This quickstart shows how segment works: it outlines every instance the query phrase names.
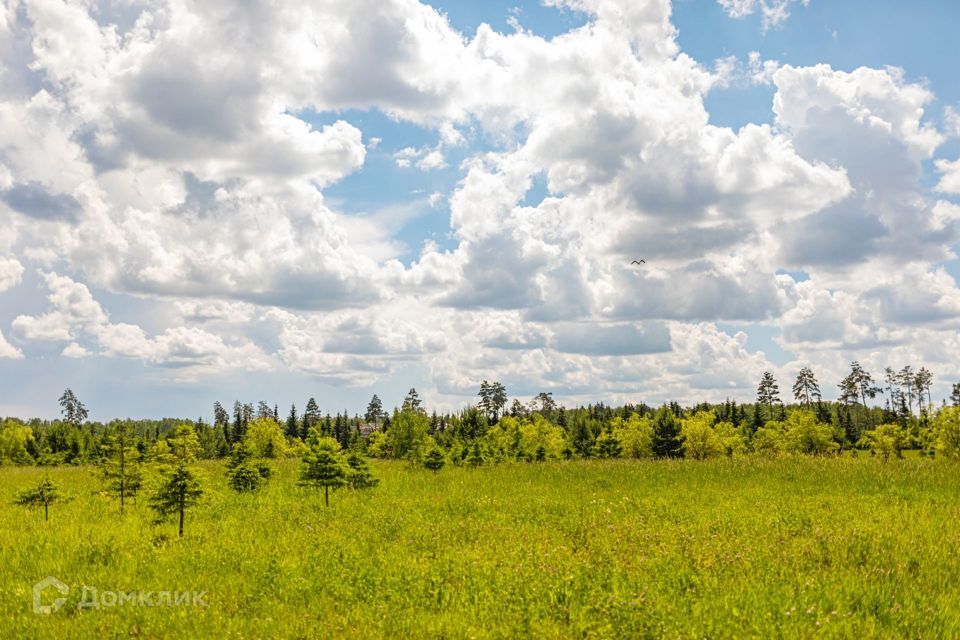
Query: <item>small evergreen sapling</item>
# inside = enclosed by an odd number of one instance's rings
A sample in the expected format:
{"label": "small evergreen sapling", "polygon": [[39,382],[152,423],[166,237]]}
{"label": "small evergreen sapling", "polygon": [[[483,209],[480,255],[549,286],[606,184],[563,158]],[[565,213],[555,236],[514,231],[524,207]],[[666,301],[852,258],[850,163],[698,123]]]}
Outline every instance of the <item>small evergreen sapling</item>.
{"label": "small evergreen sapling", "polygon": [[106,438],[104,449],[104,457],[101,468],[101,474],[106,486],[106,492],[120,499],[120,514],[124,512],[125,503],[128,498],[135,498],[142,487],[142,474],[139,462],[140,454],[136,446],[136,437],[132,427],[127,421],[117,424],[114,432]]}
{"label": "small evergreen sapling", "polygon": [[182,425],[177,428],[173,437],[169,438],[169,453],[163,457],[160,470],[161,481],[150,500],[150,505],[156,513],[158,523],[171,515],[177,514],[179,519],[178,534],[183,537],[185,513],[186,509],[196,504],[204,492],[196,471],[192,465],[197,459],[200,449],[200,445],[194,428],[188,425]]}
{"label": "small evergreen sapling", "polygon": [[608,430],[604,430],[597,438],[594,445],[594,452],[597,457],[602,458],[616,458],[620,456],[622,452],[622,447],[618,439],[614,436],[612,432]]}
{"label": "small evergreen sapling", "polygon": [[329,492],[331,488],[336,489],[347,484],[348,468],[344,462],[339,444],[332,438],[322,437],[316,429],[311,429],[308,436],[308,449],[302,460],[299,484],[303,486],[318,488],[323,487],[325,494],[325,504],[329,507]]}
{"label": "small evergreen sapling", "polygon": [[468,465],[475,466],[480,466],[485,463],[485,459],[478,443],[475,442],[465,460]]}
{"label": "small evergreen sapling", "polygon": [[355,489],[371,488],[379,485],[379,480],[373,476],[368,463],[361,453],[355,450],[348,455],[347,464],[350,471],[348,481],[351,487]]}
{"label": "small evergreen sapling", "polygon": [[439,447],[434,447],[425,456],[423,463],[426,468],[432,471],[437,472],[442,469],[446,462],[445,457]]}
{"label": "small evergreen sapling", "polygon": [[59,487],[54,483],[47,476],[36,488],[20,492],[15,499],[15,504],[28,507],[35,508],[44,507],[45,522],[49,520],[49,506],[52,504],[66,502],[70,499],[60,493]]}
{"label": "small evergreen sapling", "polygon": [[250,492],[255,491],[263,485],[271,474],[271,469],[266,463],[254,459],[249,447],[243,440],[234,445],[228,465],[227,475],[231,488],[238,492]]}

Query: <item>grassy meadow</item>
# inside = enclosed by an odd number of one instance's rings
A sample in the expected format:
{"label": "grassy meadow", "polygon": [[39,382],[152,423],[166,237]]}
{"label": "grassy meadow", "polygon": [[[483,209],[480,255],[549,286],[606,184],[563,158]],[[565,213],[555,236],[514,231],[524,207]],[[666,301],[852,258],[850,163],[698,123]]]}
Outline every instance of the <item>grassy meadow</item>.
{"label": "grassy meadow", "polygon": [[[267,486],[255,495],[230,492],[221,462],[203,463],[207,496],[187,514],[185,537],[178,540],[175,521],[155,526],[146,504],[130,505],[122,517],[116,502],[97,493],[99,482],[93,467],[55,467],[48,472],[74,499],[51,507],[50,517],[12,504],[16,491],[37,484],[47,469],[0,468],[0,638],[170,638],[515,637],[654,638],[960,637],[960,554],[960,467],[940,460],[909,459],[887,462],[864,458],[740,458],[704,461],[583,461],[505,464],[476,468],[447,467],[437,473],[392,462],[372,463],[382,483],[371,491],[337,490],[324,508],[322,492],[296,487],[297,460],[282,461]],[[203,591],[205,606],[121,606],[77,609],[84,584],[102,591]],[[70,585],[66,605],[48,616],[32,612],[32,585],[49,574]]]}

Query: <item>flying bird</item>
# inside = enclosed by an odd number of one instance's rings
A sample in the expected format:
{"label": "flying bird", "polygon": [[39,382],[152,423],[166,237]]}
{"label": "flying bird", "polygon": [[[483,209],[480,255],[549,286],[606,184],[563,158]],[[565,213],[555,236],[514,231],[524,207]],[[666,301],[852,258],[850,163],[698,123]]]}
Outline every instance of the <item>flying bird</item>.
{"label": "flying bird", "polygon": [[631,264],[645,264],[645,260],[643,259],[642,259],[638,261],[637,260],[633,260]]}

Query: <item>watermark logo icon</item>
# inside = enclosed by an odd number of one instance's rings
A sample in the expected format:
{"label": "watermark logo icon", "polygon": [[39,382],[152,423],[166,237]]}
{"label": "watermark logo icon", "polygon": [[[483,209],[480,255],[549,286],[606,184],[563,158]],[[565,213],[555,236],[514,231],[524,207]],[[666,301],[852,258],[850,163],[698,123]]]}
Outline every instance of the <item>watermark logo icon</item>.
{"label": "watermark logo icon", "polygon": [[[57,611],[66,603],[69,590],[69,586],[57,578],[52,576],[48,576],[33,586],[33,612],[39,614],[51,614]],[[48,594],[52,592],[58,593],[60,597],[56,597],[48,604],[44,604],[45,598],[45,592]]]}
{"label": "watermark logo icon", "polygon": [[[99,589],[93,586],[83,585],[79,601],[76,606],[77,610],[94,609],[134,606],[207,606],[205,591],[169,590],[158,591],[136,590],[124,591]],[[33,586],[33,611],[38,614],[54,614],[66,604],[70,587],[56,577],[48,576]]]}

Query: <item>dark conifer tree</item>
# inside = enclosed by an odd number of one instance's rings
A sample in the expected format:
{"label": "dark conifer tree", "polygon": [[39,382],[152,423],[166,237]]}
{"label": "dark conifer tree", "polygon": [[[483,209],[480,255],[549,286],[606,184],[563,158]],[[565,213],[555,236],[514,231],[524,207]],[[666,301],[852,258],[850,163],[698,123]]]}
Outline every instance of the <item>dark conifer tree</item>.
{"label": "dark conifer tree", "polygon": [[674,413],[669,406],[663,406],[655,413],[653,421],[653,452],[656,457],[663,458],[673,458],[682,457],[681,441],[679,437],[680,425]]}

